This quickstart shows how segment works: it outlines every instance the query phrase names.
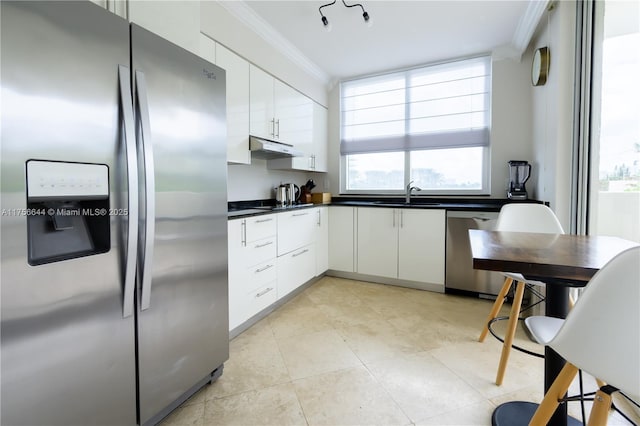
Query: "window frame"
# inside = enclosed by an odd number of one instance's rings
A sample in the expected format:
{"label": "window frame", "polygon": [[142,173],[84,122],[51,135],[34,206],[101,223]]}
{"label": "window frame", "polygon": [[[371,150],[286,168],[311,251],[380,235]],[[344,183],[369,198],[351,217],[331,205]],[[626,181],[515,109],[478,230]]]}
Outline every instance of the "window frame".
{"label": "window frame", "polygon": [[[490,54],[480,54],[472,56],[417,66],[383,73],[364,76],[340,82],[339,91],[340,107],[339,118],[340,141],[342,141],[343,122],[342,99],[342,83],[362,79],[409,71],[483,57],[488,57],[490,73],[488,95],[488,118],[489,144],[482,147],[482,176],[480,189],[425,189],[413,195],[424,196],[434,195],[441,196],[478,195],[491,195],[491,123],[493,94],[492,87],[493,66]],[[339,166],[340,194],[347,195],[405,195],[406,187],[411,180],[411,153],[420,150],[406,150],[404,154],[404,188],[397,190],[386,190],[382,189],[360,190],[347,189],[347,156],[356,154],[339,154]],[[426,152],[442,148],[427,148]],[[453,146],[449,149],[464,147]]]}

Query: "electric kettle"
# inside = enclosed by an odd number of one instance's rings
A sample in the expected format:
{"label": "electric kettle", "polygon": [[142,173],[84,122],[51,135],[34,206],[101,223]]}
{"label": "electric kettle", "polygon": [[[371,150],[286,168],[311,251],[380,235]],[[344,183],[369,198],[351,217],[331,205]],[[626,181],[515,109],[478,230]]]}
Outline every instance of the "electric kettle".
{"label": "electric kettle", "polygon": [[300,195],[300,190],[299,186],[292,183],[287,183],[285,185],[287,189],[287,205],[292,205],[296,203],[297,202]]}
{"label": "electric kettle", "polygon": [[276,200],[277,206],[281,206],[280,207],[284,206],[288,204],[288,186],[284,184],[282,184],[277,187],[274,188],[276,193]]}

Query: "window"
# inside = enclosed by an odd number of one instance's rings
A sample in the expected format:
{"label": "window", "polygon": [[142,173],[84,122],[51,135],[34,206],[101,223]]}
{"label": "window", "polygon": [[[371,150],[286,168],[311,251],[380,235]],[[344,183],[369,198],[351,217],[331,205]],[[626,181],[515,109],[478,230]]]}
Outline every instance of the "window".
{"label": "window", "polygon": [[638,118],[640,114],[640,83],[637,78],[640,73],[640,30],[638,23],[640,8],[636,2],[607,1],[595,2],[595,19],[592,58],[584,63],[592,63],[593,82],[590,86],[591,118],[591,132],[584,131],[589,136],[590,154],[588,159],[591,176],[587,189],[589,202],[587,214],[589,234],[615,236],[640,242],[640,126]]}
{"label": "window", "polygon": [[481,57],[344,82],[341,86],[341,192],[364,193],[370,192],[385,193],[402,192],[409,181],[432,194],[457,193],[481,194],[489,191],[488,175],[491,65],[489,57]]}

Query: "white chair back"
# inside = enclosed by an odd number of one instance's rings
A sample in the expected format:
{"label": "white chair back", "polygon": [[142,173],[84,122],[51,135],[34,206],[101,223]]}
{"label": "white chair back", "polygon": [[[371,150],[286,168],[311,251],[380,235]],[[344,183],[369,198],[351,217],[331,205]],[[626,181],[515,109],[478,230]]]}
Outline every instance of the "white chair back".
{"label": "white chair back", "polygon": [[548,207],[542,204],[526,203],[514,203],[505,205],[501,208],[495,229],[498,231],[546,233],[555,234],[565,234],[562,226],[552,210]]}
{"label": "white chair back", "polygon": [[579,301],[570,312],[555,338],[548,345],[572,364],[605,382],[619,389],[636,401],[640,396],[640,246],[626,250],[618,255],[596,273],[584,290]]}

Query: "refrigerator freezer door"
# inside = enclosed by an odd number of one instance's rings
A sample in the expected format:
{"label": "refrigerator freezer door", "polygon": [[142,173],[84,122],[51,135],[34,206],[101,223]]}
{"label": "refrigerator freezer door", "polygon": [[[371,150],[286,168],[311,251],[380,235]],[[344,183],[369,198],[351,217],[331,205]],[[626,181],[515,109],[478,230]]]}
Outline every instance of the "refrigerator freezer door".
{"label": "refrigerator freezer door", "polygon": [[109,168],[109,207],[115,211],[127,209],[126,160],[123,144],[121,112],[119,106],[118,64],[129,65],[129,39],[127,22],[89,2],[11,2],[1,1],[2,96],[1,157],[1,207],[6,214],[1,217],[1,423],[9,425],[123,425],[136,423],[136,375],[134,340],[134,315],[123,319],[124,257],[123,242],[126,238],[127,216],[111,216],[108,225],[111,245],[106,253],[34,266],[27,264],[27,218],[23,211],[27,204],[25,166],[28,159],[103,164]]}
{"label": "refrigerator freezer door", "polygon": [[[147,229],[144,221],[155,220],[155,233],[148,307],[143,310],[138,297],[138,343],[140,423],[144,424],[159,420],[176,401],[228,359],[228,319],[227,240],[225,77],[223,70],[133,24],[131,28],[133,69],[144,74],[147,96],[140,96],[140,102],[147,102],[153,161],[155,192],[155,217],[147,217],[145,196],[140,199],[141,230]],[[146,182],[144,165],[139,161],[141,194]],[[141,134],[140,112],[146,108],[136,107],[138,138]],[[138,139],[139,160],[145,155],[143,145]],[[144,263],[144,252],[138,264]],[[140,296],[146,290],[138,288]],[[144,94],[136,91],[136,97]]]}

